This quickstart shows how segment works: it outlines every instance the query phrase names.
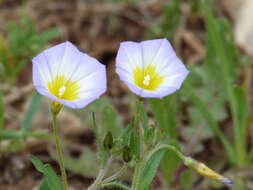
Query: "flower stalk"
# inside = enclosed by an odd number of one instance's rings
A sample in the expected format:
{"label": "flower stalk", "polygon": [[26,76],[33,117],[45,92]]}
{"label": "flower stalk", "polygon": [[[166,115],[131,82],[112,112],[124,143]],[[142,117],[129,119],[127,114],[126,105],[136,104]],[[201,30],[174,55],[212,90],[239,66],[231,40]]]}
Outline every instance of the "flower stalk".
{"label": "flower stalk", "polygon": [[89,187],[88,188],[87,190],[95,190],[99,189],[106,174],[109,168],[110,167],[113,160],[112,156],[111,158],[110,156],[106,163],[105,167],[101,167],[101,168],[97,177],[93,184]]}
{"label": "flower stalk", "polygon": [[57,152],[59,164],[60,166],[62,180],[63,186],[63,190],[67,190],[67,178],[65,169],[63,159],[63,157],[60,145],[59,137],[58,133],[57,124],[56,118],[61,109],[61,107],[63,106],[56,102],[53,102],[52,105],[51,110],[53,121],[53,127],[55,140]]}
{"label": "flower stalk", "polygon": [[142,166],[141,167],[142,159],[143,159],[141,154],[143,146],[141,146],[142,141],[140,123],[140,116],[141,102],[141,98],[138,97],[137,100],[137,107],[135,119],[134,132],[135,140],[136,158],[137,158],[135,170],[132,183],[132,188],[137,190],[139,182],[139,179],[141,174],[141,170]]}

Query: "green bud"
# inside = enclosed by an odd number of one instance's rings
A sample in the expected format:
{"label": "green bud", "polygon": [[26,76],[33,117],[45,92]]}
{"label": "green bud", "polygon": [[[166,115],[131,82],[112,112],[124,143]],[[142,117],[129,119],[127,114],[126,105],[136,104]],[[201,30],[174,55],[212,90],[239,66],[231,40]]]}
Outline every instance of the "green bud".
{"label": "green bud", "polygon": [[105,137],[104,140],[104,144],[103,142],[105,150],[110,151],[108,150],[112,149],[114,141],[113,143],[113,137],[111,132],[108,132]]}
{"label": "green bud", "polygon": [[56,101],[53,101],[51,105],[51,113],[55,115],[57,115],[60,111],[63,105],[60,103]]}
{"label": "green bud", "polygon": [[122,155],[124,162],[128,163],[129,162],[131,161],[132,157],[132,153],[129,147],[127,146],[126,145],[123,149],[123,155]]}
{"label": "green bud", "polygon": [[153,126],[150,127],[152,128],[149,128],[144,136],[145,143],[148,145],[152,143],[154,138],[155,132],[155,127]]}

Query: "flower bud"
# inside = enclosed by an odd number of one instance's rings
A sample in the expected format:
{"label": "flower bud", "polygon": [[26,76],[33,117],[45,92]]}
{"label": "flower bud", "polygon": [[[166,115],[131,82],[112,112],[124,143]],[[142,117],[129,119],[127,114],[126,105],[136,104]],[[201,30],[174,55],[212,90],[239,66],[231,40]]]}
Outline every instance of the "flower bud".
{"label": "flower bud", "polygon": [[56,101],[53,101],[51,105],[51,113],[55,115],[57,115],[60,111],[63,105],[60,103]]}
{"label": "flower bud", "polygon": [[203,163],[201,162],[199,162],[189,157],[187,157],[185,161],[186,166],[190,167],[191,168],[200,175],[214,179],[218,180],[224,183],[229,187],[231,187],[233,186],[233,182],[229,179],[219,174],[208,167]]}
{"label": "flower bud", "polygon": [[126,145],[123,149],[123,155],[122,155],[124,162],[128,163],[129,162],[131,161],[132,157],[132,153],[129,147],[127,146]]}
{"label": "flower bud", "polygon": [[110,151],[108,150],[112,149],[113,145],[113,137],[111,132],[108,132],[105,137],[104,140],[104,144],[103,142],[105,150]]}

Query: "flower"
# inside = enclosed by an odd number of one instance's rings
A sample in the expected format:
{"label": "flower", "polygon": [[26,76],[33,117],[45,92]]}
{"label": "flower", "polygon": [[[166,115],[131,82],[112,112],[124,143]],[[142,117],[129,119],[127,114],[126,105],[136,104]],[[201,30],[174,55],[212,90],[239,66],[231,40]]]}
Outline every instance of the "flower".
{"label": "flower", "polygon": [[45,50],[33,58],[33,80],[36,90],[41,94],[55,101],[72,108],[82,108],[99,97],[102,94],[106,91],[106,75],[105,66],[100,63],[95,59],[91,57],[86,54],[81,52],[71,43],[67,41],[67,42],[59,44],[46,50]]}
{"label": "flower", "polygon": [[153,40],[144,41],[139,43],[129,41],[121,43],[118,52],[116,59],[116,71],[120,78],[128,87],[132,91],[136,94],[142,97],[147,98],[149,97],[154,98],[161,98],[170,94],[178,90],[189,72],[181,61],[176,55],[172,47],[167,39],[157,39]]}

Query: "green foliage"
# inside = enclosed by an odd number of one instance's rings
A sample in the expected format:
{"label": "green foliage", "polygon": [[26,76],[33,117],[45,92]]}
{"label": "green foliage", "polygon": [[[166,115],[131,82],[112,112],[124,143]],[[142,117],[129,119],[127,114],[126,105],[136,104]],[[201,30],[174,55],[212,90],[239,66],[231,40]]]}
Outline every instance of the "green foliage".
{"label": "green foliage", "polygon": [[155,117],[156,121],[159,123],[159,127],[163,132],[164,137],[167,138],[168,136],[173,139],[176,139],[178,135],[176,128],[177,124],[176,117],[176,110],[175,105],[173,102],[176,100],[173,98],[173,94],[172,96],[168,96],[162,99],[149,99],[149,103],[151,106],[151,111]]}
{"label": "green foliage", "polygon": [[0,140],[2,137],[2,133],[4,126],[4,111],[3,96],[1,90],[0,91]]}
{"label": "green foliage", "polygon": [[227,99],[229,103],[231,111],[233,123],[234,141],[235,145],[236,159],[236,163],[240,166],[245,165],[246,153],[246,147],[244,142],[246,137],[242,135],[242,130],[244,131],[246,127],[246,122],[241,123],[240,118],[248,118],[248,112],[246,108],[242,113],[238,106],[242,101],[247,103],[246,96],[242,95],[241,94],[240,98],[244,99],[239,102],[233,86],[234,82],[238,80],[237,79],[240,73],[239,71],[243,67],[240,63],[240,58],[236,48],[235,47],[233,38],[232,31],[227,21],[223,19],[214,19],[212,14],[210,8],[207,3],[202,2],[202,7],[205,13],[208,32],[207,41],[213,43],[213,48],[218,59],[220,63],[216,69],[219,68],[220,72],[216,72],[216,75],[220,75],[221,80],[223,83],[223,87],[225,91]]}
{"label": "green foliage", "polygon": [[117,136],[121,133],[122,129],[122,122],[121,117],[119,117],[118,113],[117,113],[112,105],[108,105],[104,107],[101,112],[102,122],[102,135],[104,135],[109,131],[111,132],[113,136]]}
{"label": "green foliage", "polygon": [[158,151],[152,155],[152,156],[147,162],[141,174],[141,177],[139,187],[138,189],[144,190],[148,190],[153,179],[156,173],[163,156],[165,152],[165,150],[160,150]]}
{"label": "green foliage", "polygon": [[33,119],[37,111],[38,111],[42,96],[36,92],[36,94],[35,92],[32,98],[32,100],[24,117],[24,119],[21,125],[21,129],[24,131],[26,131],[30,128],[32,123],[32,119]]}
{"label": "green foliage", "polygon": [[112,182],[114,183],[110,183],[102,184],[103,189],[104,187],[115,188],[119,188],[123,190],[131,190],[131,188],[127,186],[120,183],[118,183]]}
{"label": "green foliage", "polygon": [[63,190],[61,182],[59,178],[55,173],[49,164],[43,164],[40,160],[33,156],[30,156],[30,159],[35,167],[39,172],[43,173],[44,177],[43,183],[42,184],[40,188],[40,189],[47,190],[45,189],[54,190]]}
{"label": "green foliage", "polygon": [[161,22],[162,23],[151,25],[151,26],[148,31],[149,36],[150,36],[153,38],[164,38],[171,39],[177,28],[180,24],[180,6],[181,0],[172,0],[171,4],[169,5],[165,5],[164,7],[163,14],[163,18]]}
{"label": "green foliage", "polygon": [[192,189],[191,188],[194,182],[193,180],[193,176],[191,171],[190,170],[186,170],[182,173],[181,178],[180,182],[181,180],[181,185],[184,190]]}
{"label": "green foliage", "polygon": [[8,80],[8,82],[13,83],[16,77],[20,72],[23,68],[25,64],[29,63],[32,57],[33,57],[40,51],[46,47],[48,43],[48,41],[54,38],[58,38],[61,34],[58,28],[49,29],[40,34],[37,33],[35,28],[34,23],[28,16],[23,15],[21,19],[20,23],[16,23],[12,22],[8,23],[6,27],[6,32],[7,36],[0,36],[0,57],[1,69],[3,70],[3,74]]}
{"label": "green foliage", "polygon": [[104,147],[104,149],[108,152],[112,149],[114,142],[113,144],[114,139],[113,141],[113,137],[111,133],[112,132],[108,132],[104,139],[103,143]]}

